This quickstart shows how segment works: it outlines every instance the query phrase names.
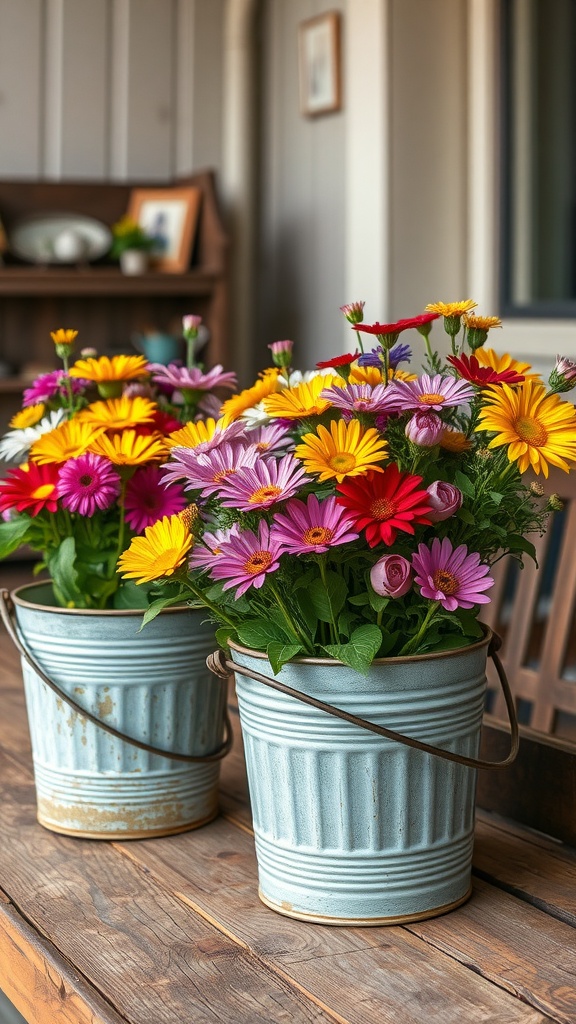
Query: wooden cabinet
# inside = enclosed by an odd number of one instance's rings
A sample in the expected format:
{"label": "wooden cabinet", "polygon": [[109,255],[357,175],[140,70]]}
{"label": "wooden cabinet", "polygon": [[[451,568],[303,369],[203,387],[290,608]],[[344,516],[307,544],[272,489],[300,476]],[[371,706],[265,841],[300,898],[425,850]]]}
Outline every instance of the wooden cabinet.
{"label": "wooden cabinet", "polygon": [[[210,331],[210,340],[204,356],[207,366],[220,361],[229,365],[228,318],[228,239],[218,206],[213,172],[205,171],[177,181],[175,185],[197,185],[202,191],[200,214],[189,270],[180,274],[152,271],[140,276],[124,276],[116,264],[101,262],[80,266],[39,266],[13,261],[9,254],[0,270],[0,362],[9,364],[13,375],[0,377],[0,427],[4,428],[8,416],[18,408],[23,383],[22,370],[57,368],[50,332],[62,326],[79,330],[78,347],[95,347],[101,355],[135,351],[130,341],[133,332],[152,327],[179,334],[183,314],[199,314]],[[0,181],[0,216],[7,234],[22,217],[49,212],[68,212],[92,216],[111,226],[126,211],[132,187],[155,187],[142,182],[123,184]]]}

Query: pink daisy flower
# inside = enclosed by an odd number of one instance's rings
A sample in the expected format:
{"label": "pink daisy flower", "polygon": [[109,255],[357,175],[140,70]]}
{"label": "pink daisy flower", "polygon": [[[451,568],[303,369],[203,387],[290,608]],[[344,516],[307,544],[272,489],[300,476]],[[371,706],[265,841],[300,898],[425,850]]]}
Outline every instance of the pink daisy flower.
{"label": "pink daisy flower", "polygon": [[179,390],[210,391],[218,386],[232,390],[237,386],[236,374],[232,372],[225,372],[221,364],[217,365],[205,374],[199,367],[188,368],[171,362],[168,366],[156,363],[148,364],[148,369],[152,374],[152,378],[155,383],[167,385]]}
{"label": "pink daisy flower", "polygon": [[331,547],[358,539],[359,534],[353,530],[349,515],[337,505],[335,497],[331,496],[321,503],[314,494],[309,494],[306,503],[298,499],[290,499],[285,506],[285,514],[276,513],[272,524],[272,536],[281,542],[283,551],[299,554],[314,552],[325,552]]}
{"label": "pink daisy flower", "polygon": [[226,482],[221,489],[221,499],[224,506],[246,511],[269,507],[294,495],[309,478],[300,464],[292,455],[287,455],[277,462],[273,460],[258,460],[253,467],[243,468],[234,476],[233,480]]}
{"label": "pink daisy flower", "polygon": [[222,400],[215,395],[207,393],[199,400],[197,407],[197,413],[195,417],[196,420],[203,420],[208,418],[212,418],[218,420],[222,406]]}
{"label": "pink daisy flower", "polygon": [[[67,396],[67,391],[64,382],[66,376],[61,368],[41,375],[35,379],[30,387],[25,389],[23,395],[23,408],[41,402],[47,402],[58,397],[63,398]],[[90,386],[90,381],[78,378],[68,378],[74,395]]]}
{"label": "pink daisy flower", "polygon": [[398,396],[391,387],[384,384],[378,384],[373,387],[368,384],[348,384],[344,387],[330,387],[323,390],[320,397],[329,400],[333,406],[347,412],[388,413],[397,411],[400,406]]}
{"label": "pink daisy flower", "polygon": [[220,545],[220,553],[211,570],[212,579],[226,581],[223,585],[224,590],[237,587],[236,598],[240,597],[252,586],[258,589],[263,586],[267,574],[276,571],[279,567],[279,559],[281,552],[280,542],[270,535],[270,530],[266,521],[260,521],[258,535],[250,530],[245,530],[234,535]]}
{"label": "pink daisy flower", "polygon": [[211,570],[217,557],[221,554],[221,545],[226,542],[233,536],[237,536],[239,529],[238,524],[233,524],[231,528],[227,529],[218,529],[212,532],[206,531],[196,543],[194,547],[189,562],[190,569]]}
{"label": "pink daisy flower", "polygon": [[183,510],[188,503],[182,485],[174,484],[164,487],[159,466],[151,464],[138,469],[131,478],[126,488],[125,507],[125,520],[135,533],[140,533],[163,517],[174,515]]}
{"label": "pink daisy flower", "polygon": [[459,405],[472,399],[475,394],[474,388],[465,380],[459,380],[451,376],[442,377],[439,373],[433,377],[425,373],[416,381],[405,381],[393,380],[388,387],[396,394],[397,408],[402,411],[412,411],[424,409],[439,411],[445,408]]}
{"label": "pink daisy flower", "polygon": [[419,544],[418,551],[412,557],[412,564],[415,574],[415,582],[420,588],[422,596],[431,600],[440,602],[445,611],[453,612],[459,607],[470,609],[477,604],[487,604],[491,599],[482,592],[493,586],[494,581],[489,575],[489,566],[480,562],[480,554],[470,553],[464,544],[454,549],[448,537],[441,540],[435,538],[429,548],[424,544]]}
{"label": "pink daisy flower", "polygon": [[163,467],[164,481],[182,480],[186,489],[200,490],[204,497],[220,492],[230,477],[234,477],[243,468],[251,467],[256,463],[259,453],[255,447],[246,447],[239,444],[230,444],[224,443],[211,451],[198,453],[198,449],[188,449],[180,448],[174,449],[174,461]]}
{"label": "pink daisy flower", "polygon": [[121,483],[119,475],[107,458],[87,451],[78,457],[70,459],[59,468],[57,489],[58,495],[61,499],[63,507],[72,512],[77,512],[82,516],[91,517],[98,511],[103,511],[111,507],[119,495]]}
{"label": "pink daisy flower", "polygon": [[255,428],[247,430],[246,435],[247,442],[251,445],[255,445],[258,450],[264,457],[280,450],[291,443],[291,439],[285,422],[258,426]]}

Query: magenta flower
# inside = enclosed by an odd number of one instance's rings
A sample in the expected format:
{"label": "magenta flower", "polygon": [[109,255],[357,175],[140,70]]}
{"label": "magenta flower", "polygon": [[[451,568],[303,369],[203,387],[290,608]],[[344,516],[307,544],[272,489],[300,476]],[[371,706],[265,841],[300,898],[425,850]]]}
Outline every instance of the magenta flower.
{"label": "magenta flower", "polygon": [[286,503],[284,514],[275,513],[272,528],[272,536],[280,541],[283,550],[297,555],[313,552],[323,553],[332,547],[358,539],[359,534],[353,529],[349,517],[342,508],[337,505],[334,495],[320,503],[314,494],[309,494],[306,503],[298,499],[291,499]]}
{"label": "magenta flower", "polygon": [[405,432],[407,438],[415,444],[421,447],[432,447],[438,443],[442,436],[444,428],[444,424],[440,417],[433,411],[423,410],[417,410],[406,425]]}
{"label": "magenta flower", "polygon": [[436,481],[427,488],[431,509],[428,513],[429,520],[434,523],[446,520],[453,515],[461,507],[463,499],[462,492],[455,486],[449,483],[441,481]]}
{"label": "magenta flower", "polygon": [[419,379],[412,381],[393,380],[388,387],[394,391],[397,397],[397,407],[403,411],[420,410],[424,409],[439,411],[445,408],[458,405],[468,401],[474,397],[475,392],[473,387],[465,380],[459,380],[451,376],[442,377],[439,373],[433,377],[424,373]]}
{"label": "magenta flower", "polygon": [[309,478],[300,464],[292,455],[287,455],[280,460],[258,460],[253,467],[242,468],[231,481],[227,481],[221,489],[221,499],[224,506],[246,511],[269,507],[294,495]]}
{"label": "magenta flower", "polygon": [[237,384],[236,374],[232,372],[224,372],[222,365],[218,364],[206,373],[197,367],[188,368],[173,362],[166,366],[162,364],[150,363],[147,368],[152,374],[152,378],[155,383],[171,386],[175,389],[185,391],[209,391],[217,387],[221,387],[233,390]]}
{"label": "magenta flower", "polygon": [[377,595],[395,599],[403,596],[412,588],[412,568],[409,561],[405,557],[395,554],[388,554],[379,559],[370,570],[370,578],[371,584]]}
{"label": "magenta flower", "polygon": [[98,511],[103,511],[111,507],[119,495],[121,483],[119,476],[108,459],[102,456],[87,452],[76,458],[70,459],[60,467],[58,474],[57,493],[61,499],[63,507],[84,517],[91,517]]}
{"label": "magenta flower", "polygon": [[221,544],[228,541],[231,536],[237,536],[239,528],[237,524],[233,524],[231,528],[227,529],[218,529],[213,532],[206,531],[201,538],[196,543],[194,547],[189,562],[190,569],[211,570],[217,557],[221,554]]}
{"label": "magenta flower", "polygon": [[251,467],[256,463],[259,455],[257,447],[246,447],[242,445],[224,443],[206,453],[193,449],[175,448],[175,461],[163,467],[164,481],[182,480],[186,489],[200,490],[204,497],[218,493],[230,477],[235,477],[241,469]]}
{"label": "magenta flower", "polygon": [[[56,398],[65,398],[68,394],[64,383],[66,376],[63,370],[59,369],[40,375],[35,379],[30,387],[25,389],[23,393],[23,407],[49,401]],[[78,378],[68,378],[74,395],[90,386],[90,381]]]}
{"label": "magenta flower", "polygon": [[346,412],[389,413],[397,411],[399,407],[398,399],[391,387],[384,384],[378,384],[373,387],[365,383],[360,384],[348,384],[344,387],[328,387],[322,391],[320,397],[329,400],[333,406]]}
{"label": "magenta flower", "polygon": [[258,589],[263,586],[267,574],[276,571],[279,567],[279,559],[281,552],[280,543],[271,534],[267,523],[263,519],[259,525],[258,536],[249,529],[232,535],[220,544],[220,554],[211,569],[212,579],[226,581],[223,585],[224,590],[237,587],[236,598],[240,597],[252,586]]}
{"label": "magenta flower", "polygon": [[430,547],[421,543],[412,558],[412,564],[415,574],[415,580],[423,597],[439,602],[446,611],[453,612],[459,607],[470,609],[477,604],[487,604],[491,599],[482,592],[493,586],[494,581],[489,575],[489,566],[480,562],[480,554],[470,553],[464,544],[454,549],[448,537],[441,540],[435,537]]}
{"label": "magenta flower", "polygon": [[164,487],[159,467],[151,464],[138,469],[131,478],[127,486],[125,501],[125,520],[135,533],[140,533],[163,517],[176,514],[184,509],[188,503],[181,485],[174,484]]}

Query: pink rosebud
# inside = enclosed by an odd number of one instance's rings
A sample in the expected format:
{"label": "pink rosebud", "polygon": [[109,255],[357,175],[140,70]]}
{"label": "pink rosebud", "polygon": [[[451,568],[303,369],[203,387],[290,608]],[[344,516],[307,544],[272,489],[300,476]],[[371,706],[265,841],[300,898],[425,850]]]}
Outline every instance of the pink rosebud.
{"label": "pink rosebud", "polygon": [[432,523],[443,521],[450,517],[460,508],[463,499],[462,492],[456,487],[449,483],[441,481],[436,481],[427,488],[431,510],[426,515]]}
{"label": "pink rosebud", "polygon": [[93,347],[86,347],[81,349],[80,354],[81,358],[85,359],[92,358],[97,358],[98,354],[97,349]]}
{"label": "pink rosebud", "polygon": [[421,447],[432,447],[439,442],[443,432],[444,425],[440,417],[433,411],[421,410],[423,411],[416,411],[407,424],[405,430],[406,437],[415,444]]}
{"label": "pink rosebud", "polygon": [[184,336],[190,339],[195,339],[198,333],[198,329],[202,321],[202,317],[197,315],[190,314],[182,316],[182,325]]}
{"label": "pink rosebud", "polygon": [[408,560],[400,555],[390,554],[382,557],[373,566],[370,573],[370,581],[375,592],[380,596],[394,598],[399,598],[403,596],[412,588],[412,569]]}
{"label": "pink rosebud", "polygon": [[289,367],[291,363],[293,345],[293,341],[289,340],[280,340],[269,344],[268,347],[271,351],[273,357],[273,361],[276,366],[283,368]]}

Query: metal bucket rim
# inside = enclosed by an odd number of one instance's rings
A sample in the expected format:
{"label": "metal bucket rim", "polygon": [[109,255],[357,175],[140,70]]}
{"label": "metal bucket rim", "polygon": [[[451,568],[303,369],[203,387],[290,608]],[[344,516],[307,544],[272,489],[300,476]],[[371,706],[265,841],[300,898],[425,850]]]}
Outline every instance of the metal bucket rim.
{"label": "metal bucket rim", "polygon": [[[51,612],[68,615],[119,617],[124,616],[143,616],[146,610],[145,608],[131,609],[92,609],[70,608],[48,605],[28,600],[23,596],[25,592],[41,587],[53,585],[49,579],[26,584],[19,587],[11,592],[11,599],[15,605],[24,609],[37,610],[44,612]],[[202,606],[196,607],[184,604],[163,608],[162,614],[204,612],[207,610]]]}
{"label": "metal bucket rim", "polygon": [[[459,648],[444,651],[430,652],[418,655],[411,655],[374,659],[369,667],[403,664],[428,660],[453,657],[478,650],[489,645],[494,634],[492,630],[484,623],[479,623],[484,633],[483,639]],[[290,660],[287,664],[300,665],[327,665],[349,669],[348,665],[336,659],[328,658],[299,657]],[[266,653],[253,650],[242,646],[229,639],[228,644],[231,650],[259,659],[268,661]],[[240,671],[242,666],[238,665]]]}

